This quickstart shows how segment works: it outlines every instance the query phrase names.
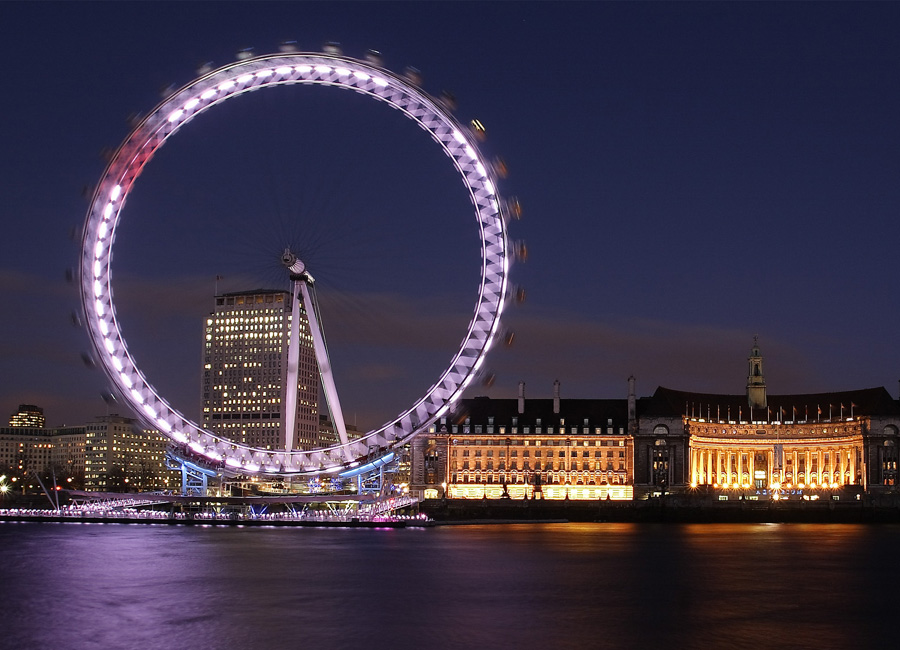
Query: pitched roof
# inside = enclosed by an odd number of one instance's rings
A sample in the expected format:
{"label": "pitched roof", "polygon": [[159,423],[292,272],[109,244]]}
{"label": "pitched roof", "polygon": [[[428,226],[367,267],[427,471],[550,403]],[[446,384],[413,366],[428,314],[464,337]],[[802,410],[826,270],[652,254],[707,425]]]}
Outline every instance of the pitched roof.
{"label": "pitched roof", "polygon": [[582,426],[586,418],[591,426],[606,426],[611,418],[615,427],[624,427],[627,423],[627,399],[560,399],[560,413],[553,413],[553,399],[524,399],[524,413],[518,413],[518,399],[495,399],[484,396],[460,400],[448,416],[448,422],[459,425],[469,416],[473,424],[486,424],[488,417],[493,417],[496,424],[509,424],[515,417],[520,426],[535,425],[539,418],[544,426],[554,426],[560,418],[566,418],[568,426]]}
{"label": "pitched roof", "polygon": [[[776,395],[767,395],[768,411],[773,415],[784,414],[793,420],[794,414],[807,420],[818,417],[839,416],[843,410],[844,416],[863,415],[900,416],[900,403],[892,398],[884,387],[848,391],[823,393]],[[732,395],[688,392],[658,387],[653,396],[638,401],[638,415],[645,417],[678,417],[682,415],[704,418],[727,418],[736,419],[740,416],[746,418],[751,416],[746,394]],[[754,418],[758,413],[761,420],[766,411],[762,409],[754,409]]]}

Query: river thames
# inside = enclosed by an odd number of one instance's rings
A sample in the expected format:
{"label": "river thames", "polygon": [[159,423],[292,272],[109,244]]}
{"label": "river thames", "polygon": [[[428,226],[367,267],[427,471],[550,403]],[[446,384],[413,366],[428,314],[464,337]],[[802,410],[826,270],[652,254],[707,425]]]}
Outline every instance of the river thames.
{"label": "river thames", "polygon": [[422,529],[217,528],[194,526],[51,523],[1,523],[0,530],[3,615],[0,648],[384,648],[702,648],[822,648],[895,647],[897,638],[896,596],[900,579],[900,526],[800,524],[530,524],[451,526]]}

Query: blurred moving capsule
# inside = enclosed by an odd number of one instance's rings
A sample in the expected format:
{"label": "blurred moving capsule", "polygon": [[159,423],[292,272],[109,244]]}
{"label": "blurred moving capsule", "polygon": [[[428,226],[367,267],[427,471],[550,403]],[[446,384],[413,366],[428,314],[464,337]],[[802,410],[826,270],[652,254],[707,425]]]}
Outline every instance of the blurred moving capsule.
{"label": "blurred moving capsule", "polygon": [[78,312],[72,311],[70,314],[71,321],[74,327],[82,327],[82,322],[80,316]]}
{"label": "blurred moving capsule", "polygon": [[527,246],[523,240],[516,240],[513,244],[513,253],[517,261],[526,262],[528,257]]}
{"label": "blurred moving capsule", "polygon": [[86,367],[91,368],[96,368],[96,363],[93,357],[90,353],[86,352],[82,352],[81,357],[82,361]]}
{"label": "blurred moving capsule", "polygon": [[525,302],[526,296],[526,292],[523,286],[517,286],[514,293],[514,298],[517,304],[521,304]]}
{"label": "blurred moving capsule", "polygon": [[373,65],[381,67],[383,64],[383,58],[382,54],[378,50],[370,49],[366,51],[364,56],[365,60]]}
{"label": "blurred moving capsule", "polygon": [[482,380],[482,385],[489,388],[493,386],[496,380],[496,374],[493,372],[489,372],[485,374]]}
{"label": "blurred moving capsule", "polygon": [[333,55],[339,56],[343,54],[342,48],[339,42],[333,41],[327,41],[323,46],[323,52]]}
{"label": "blurred moving capsule", "polygon": [[508,176],[508,167],[505,160],[500,156],[494,158],[492,162],[492,166],[494,171],[499,178],[506,179]]}
{"label": "blurred moving capsule", "polygon": [[254,48],[249,47],[239,50],[234,57],[238,60],[246,60],[252,58],[254,55]]}
{"label": "blurred moving capsule", "polygon": [[291,53],[299,51],[298,43],[294,40],[287,40],[281,42],[278,47],[279,51],[283,53]]}
{"label": "blurred moving capsule", "polygon": [[480,142],[484,142],[486,138],[486,130],[483,124],[477,119],[473,119],[470,123],[470,129],[475,138]]}
{"label": "blurred moving capsule", "polygon": [[423,76],[420,70],[411,66],[407,66],[404,70],[403,75],[410,83],[418,87],[421,87],[423,80]]}
{"label": "blurred moving capsule", "polygon": [[515,332],[511,331],[512,330],[508,330],[504,333],[503,340],[505,347],[511,347],[515,340]]}
{"label": "blurred moving capsule", "polygon": [[205,61],[198,65],[196,69],[197,76],[202,76],[207,74],[214,69],[214,65],[212,61]]}
{"label": "blurred moving capsule", "polygon": [[507,198],[505,203],[507,211],[510,217],[514,218],[517,220],[521,219],[522,213],[522,208],[520,203],[517,197],[514,196]]}
{"label": "blurred moving capsule", "polygon": [[458,104],[457,100],[454,94],[448,91],[443,90],[438,97],[438,101],[447,109],[452,112],[457,110]]}

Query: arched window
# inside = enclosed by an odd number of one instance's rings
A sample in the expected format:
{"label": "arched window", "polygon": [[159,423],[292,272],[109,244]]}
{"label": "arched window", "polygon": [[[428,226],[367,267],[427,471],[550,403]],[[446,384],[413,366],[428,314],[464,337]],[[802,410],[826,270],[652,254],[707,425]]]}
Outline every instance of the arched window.
{"label": "arched window", "polygon": [[[898,484],[898,450],[894,439],[885,439],[883,445],[881,462],[882,484],[893,486]],[[889,425],[884,428],[885,434],[888,434],[888,430],[892,428],[896,434],[896,428]]]}
{"label": "arched window", "polygon": [[668,427],[661,424],[654,427],[653,431],[653,435],[658,436],[664,436],[668,435],[669,431]]}

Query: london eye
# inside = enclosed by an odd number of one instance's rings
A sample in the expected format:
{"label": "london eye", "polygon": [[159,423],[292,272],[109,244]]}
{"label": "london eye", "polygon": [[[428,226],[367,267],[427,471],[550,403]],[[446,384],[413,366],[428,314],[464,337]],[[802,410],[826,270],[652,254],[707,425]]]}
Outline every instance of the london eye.
{"label": "london eye", "polygon": [[[398,75],[383,68],[377,59],[361,60],[333,51],[310,53],[285,51],[274,54],[245,58],[202,75],[169,95],[138,123],[113,154],[95,188],[84,223],[80,264],[80,287],[84,321],[98,361],[117,393],[144,421],[196,456],[233,474],[306,475],[340,471],[359,466],[376,449],[385,454],[412,439],[446,413],[483,371],[485,356],[503,335],[500,318],[512,292],[508,269],[518,251],[507,235],[507,221],[518,212],[516,202],[503,200],[496,189],[503,167],[485,157],[478,146],[479,130],[462,124],[453,116],[447,99],[433,97],[421,89],[414,74]],[[425,392],[387,422],[350,440],[346,433],[336,387],[315,315],[309,288],[311,280],[303,260],[292,250],[284,250],[282,262],[293,283],[293,309],[302,304],[309,319],[323,386],[338,436],[337,444],[317,449],[296,449],[289,437],[284,449],[266,449],[234,441],[189,419],[154,388],[138,367],[126,343],[113,299],[112,282],[113,245],[126,201],[143,169],[166,140],[208,109],[257,89],[294,84],[350,90],[389,105],[426,131],[447,156],[467,192],[479,234],[481,249],[480,280],[471,319],[445,369]],[[285,401],[290,429],[291,399],[296,397],[296,376],[288,375]],[[293,335],[289,355],[296,354],[297,344]]]}

